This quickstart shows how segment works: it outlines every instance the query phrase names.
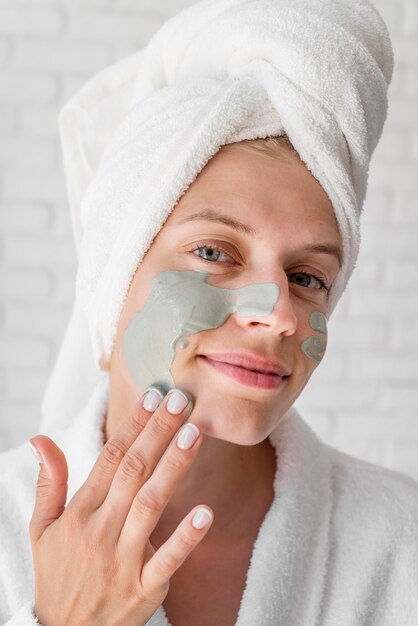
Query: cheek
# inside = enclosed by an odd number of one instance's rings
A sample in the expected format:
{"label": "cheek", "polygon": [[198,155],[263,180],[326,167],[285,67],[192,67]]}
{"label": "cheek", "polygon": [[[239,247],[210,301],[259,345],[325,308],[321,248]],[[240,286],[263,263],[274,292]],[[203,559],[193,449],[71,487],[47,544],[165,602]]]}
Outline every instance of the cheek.
{"label": "cheek", "polygon": [[228,289],[220,288],[206,281],[211,276],[206,272],[167,270],[154,275],[151,285],[151,292],[144,305],[129,318],[129,323],[123,333],[120,343],[123,358],[127,371],[142,392],[146,387],[156,384],[168,389],[178,386],[171,369],[178,344],[181,349],[185,349],[189,344],[187,337],[203,331],[220,327],[234,311],[242,316],[255,315],[266,315],[272,312],[280,292],[279,287],[273,283],[245,285],[237,289]]}
{"label": "cheek", "polygon": [[319,311],[312,311],[309,316],[308,322],[306,326],[306,333],[302,342],[300,348],[304,356],[312,362],[319,364],[321,361],[325,353],[327,344],[327,321],[325,315]]}
{"label": "cheek", "polygon": [[320,336],[314,335],[309,337],[303,341],[300,347],[303,354],[308,358],[316,362],[316,363],[320,363],[325,353],[327,343],[325,339]]}

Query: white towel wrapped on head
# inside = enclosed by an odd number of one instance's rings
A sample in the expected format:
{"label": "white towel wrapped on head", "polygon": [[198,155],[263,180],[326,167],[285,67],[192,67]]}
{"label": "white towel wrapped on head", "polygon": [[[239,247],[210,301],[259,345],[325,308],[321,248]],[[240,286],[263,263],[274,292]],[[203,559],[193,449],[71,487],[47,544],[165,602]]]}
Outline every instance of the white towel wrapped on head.
{"label": "white towel wrapped on head", "polygon": [[[99,369],[107,369],[113,349],[118,322],[134,272],[177,202],[212,156],[225,144],[286,133],[306,165],[325,190],[333,206],[341,234],[344,256],[342,269],[330,292],[330,311],[334,309],[355,266],[360,244],[359,219],[366,193],[369,162],[380,137],[387,112],[387,91],[393,71],[393,55],[387,28],[378,12],[368,0],[203,0],[163,23],[145,48],[99,72],[61,109],[59,122],[74,229],[79,255],[75,306],[65,340],[43,404],[43,427],[57,420],[57,389],[62,403],[67,379],[76,371],[88,390]],[[85,318],[91,342],[82,365],[74,354],[74,343]],[[69,416],[81,408],[83,392],[69,400]]]}

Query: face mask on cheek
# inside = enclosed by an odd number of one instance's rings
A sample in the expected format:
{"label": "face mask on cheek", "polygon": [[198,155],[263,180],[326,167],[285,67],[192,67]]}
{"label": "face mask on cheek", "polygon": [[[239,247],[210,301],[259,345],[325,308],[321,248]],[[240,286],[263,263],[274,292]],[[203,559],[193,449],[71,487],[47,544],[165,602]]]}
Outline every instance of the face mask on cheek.
{"label": "face mask on cheek", "polygon": [[206,272],[169,270],[158,274],[153,278],[150,295],[143,308],[133,316],[123,335],[122,342],[123,360],[142,393],[150,385],[160,386],[165,393],[176,385],[171,372],[171,367],[176,351],[176,345],[184,349],[189,345],[185,336],[221,326],[234,311],[241,316],[264,316],[271,313],[279,298],[280,288],[276,283],[250,284],[237,289],[225,289],[208,284],[205,279],[212,274]]}
{"label": "face mask on cheek", "polygon": [[327,342],[327,321],[325,315],[318,311],[314,311],[310,314],[309,323],[311,328],[321,333],[324,337],[317,335],[309,336],[301,345],[301,350],[307,357],[319,363],[322,359],[325,353]]}

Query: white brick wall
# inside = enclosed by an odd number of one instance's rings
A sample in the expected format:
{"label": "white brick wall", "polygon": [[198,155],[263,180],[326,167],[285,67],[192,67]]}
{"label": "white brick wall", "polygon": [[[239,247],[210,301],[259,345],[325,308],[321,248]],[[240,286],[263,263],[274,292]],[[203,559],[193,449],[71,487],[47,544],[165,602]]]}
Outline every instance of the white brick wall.
{"label": "white brick wall", "polygon": [[[181,0],[0,0],[0,192],[1,206],[0,273],[0,450],[19,444],[38,432],[40,400],[67,322],[74,293],[75,260],[56,121],[57,112],[78,87],[99,69],[145,45],[164,20],[193,2]],[[323,439],[338,449],[409,474],[418,480],[418,117],[418,0],[374,0],[390,29],[396,58],[394,76],[389,95],[389,114],[384,133],[372,160],[368,192],[363,219],[363,242],[358,264],[347,291],[329,322],[329,344],[326,356],[296,404],[304,416]]]}

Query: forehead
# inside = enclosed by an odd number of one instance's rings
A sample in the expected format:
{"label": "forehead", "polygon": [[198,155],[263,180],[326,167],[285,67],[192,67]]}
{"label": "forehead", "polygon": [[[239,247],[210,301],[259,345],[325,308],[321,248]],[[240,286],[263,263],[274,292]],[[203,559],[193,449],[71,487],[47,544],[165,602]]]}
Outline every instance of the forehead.
{"label": "forehead", "polygon": [[178,220],[200,213],[210,219],[208,209],[221,213],[231,220],[245,217],[249,228],[245,234],[256,236],[261,229],[289,226],[325,230],[340,241],[338,226],[330,200],[320,184],[300,159],[293,157],[272,156],[259,152],[244,145],[235,144],[224,146],[212,157],[180,199],[173,213]]}

